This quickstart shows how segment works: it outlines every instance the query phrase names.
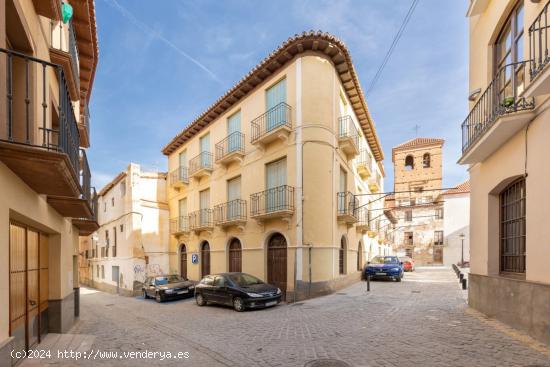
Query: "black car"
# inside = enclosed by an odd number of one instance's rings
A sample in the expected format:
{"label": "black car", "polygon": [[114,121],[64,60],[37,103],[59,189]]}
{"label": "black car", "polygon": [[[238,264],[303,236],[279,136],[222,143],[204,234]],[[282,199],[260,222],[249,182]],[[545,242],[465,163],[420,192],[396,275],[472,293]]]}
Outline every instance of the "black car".
{"label": "black car", "polygon": [[194,295],[194,284],[190,281],[177,275],[160,275],[146,278],[142,288],[143,295],[145,299],[154,297],[157,302],[161,302],[165,300],[185,297]]}
{"label": "black car", "polygon": [[245,273],[232,272],[205,276],[196,287],[195,292],[195,299],[198,306],[205,306],[208,302],[231,306],[237,311],[243,311],[248,308],[263,308],[277,305],[281,301],[282,293],[280,289],[268,284],[253,276]]}

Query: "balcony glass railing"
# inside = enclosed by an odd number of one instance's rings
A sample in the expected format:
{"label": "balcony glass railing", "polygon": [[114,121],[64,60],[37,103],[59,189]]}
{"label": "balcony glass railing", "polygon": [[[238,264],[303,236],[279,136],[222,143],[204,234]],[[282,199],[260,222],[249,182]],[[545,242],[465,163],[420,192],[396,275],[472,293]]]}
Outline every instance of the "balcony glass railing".
{"label": "balcony glass railing", "polygon": [[291,108],[286,102],[281,102],[260,116],[251,121],[251,130],[252,134],[251,141],[254,143],[277,128],[284,126],[291,128]]}
{"label": "balcony glass railing", "polygon": [[226,223],[237,222],[242,221],[246,221],[247,215],[247,204],[246,200],[236,199],[231,201],[221,204],[215,206],[213,214],[214,214],[214,224],[218,225],[222,225]]}
{"label": "balcony glass railing", "polygon": [[227,136],[226,138],[216,144],[215,149],[216,157],[215,155],[216,161],[221,160],[231,154],[237,152],[244,155],[245,153],[245,136],[243,133],[236,131]]}
{"label": "balcony glass railing", "polygon": [[285,212],[294,211],[294,187],[286,185],[275,187],[261,192],[255,193],[250,196],[251,208],[251,216],[254,217],[283,211]]}
{"label": "balcony glass railing", "polygon": [[523,61],[504,66],[498,72],[487,88],[479,98],[466,119],[462,124],[462,149],[464,154],[480,138],[488,131],[499,117],[512,113],[520,111],[529,110],[534,108],[534,99],[521,96],[525,88],[528,61]]}

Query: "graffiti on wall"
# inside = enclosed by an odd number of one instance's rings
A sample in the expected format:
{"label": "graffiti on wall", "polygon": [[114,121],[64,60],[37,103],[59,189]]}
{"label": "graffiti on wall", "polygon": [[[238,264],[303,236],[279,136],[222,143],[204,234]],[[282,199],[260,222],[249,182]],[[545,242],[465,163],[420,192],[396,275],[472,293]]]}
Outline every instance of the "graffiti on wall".
{"label": "graffiti on wall", "polygon": [[134,279],[135,281],[144,282],[146,277],[151,276],[153,276],[162,275],[163,273],[162,269],[159,264],[135,264],[134,267]]}

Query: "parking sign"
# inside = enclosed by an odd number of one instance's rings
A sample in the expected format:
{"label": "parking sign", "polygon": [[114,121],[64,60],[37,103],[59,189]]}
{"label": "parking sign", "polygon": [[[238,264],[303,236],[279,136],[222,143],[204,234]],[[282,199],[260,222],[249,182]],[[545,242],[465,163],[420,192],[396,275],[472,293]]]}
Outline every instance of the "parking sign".
{"label": "parking sign", "polygon": [[199,260],[199,257],[197,253],[193,253],[191,259],[192,259],[192,263],[194,264],[198,264]]}

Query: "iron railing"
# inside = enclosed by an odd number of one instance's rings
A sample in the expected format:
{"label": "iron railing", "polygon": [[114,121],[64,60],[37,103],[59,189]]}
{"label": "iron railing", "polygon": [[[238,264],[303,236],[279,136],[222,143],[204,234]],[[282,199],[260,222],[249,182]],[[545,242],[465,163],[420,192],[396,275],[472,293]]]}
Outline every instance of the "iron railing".
{"label": "iron railing", "polygon": [[91,181],[91,173],[87,158],[86,152],[84,149],[80,149],[80,162],[81,166],[80,175],[80,185],[82,192],[82,198],[90,203],[92,198]]}
{"label": "iron railing", "polygon": [[362,165],[366,167],[370,170],[371,170],[372,164],[372,157],[369,152],[368,149],[362,149],[360,152],[360,154],[357,163],[358,165]]}
{"label": "iron railing", "polygon": [[84,113],[82,116],[83,120],[82,123],[84,124],[88,138],[88,142],[90,139],[90,129],[91,117],[90,115],[88,103],[85,103],[84,112]]}
{"label": "iron railing", "polygon": [[197,230],[205,228],[209,228],[213,227],[212,213],[212,209],[201,209],[191,213],[189,216],[189,228],[192,230]]}
{"label": "iron railing", "polygon": [[97,221],[98,219],[98,211],[99,207],[98,200],[98,196],[95,187],[91,187],[90,204],[90,205],[92,212],[92,220]]}
{"label": "iron railing", "polygon": [[527,98],[520,96],[525,88],[527,68],[528,61],[522,61],[507,65],[501,68],[474,106],[465,120],[462,124],[462,150],[464,154],[494,123],[498,118],[504,115],[520,111],[529,110],[534,108],[534,98]]}
{"label": "iron railing", "polygon": [[363,226],[370,230],[371,226],[370,225],[371,216],[368,207],[361,207],[356,210],[357,226]]}
{"label": "iron railing", "polygon": [[354,122],[351,116],[347,115],[339,117],[338,122],[338,133],[339,139],[343,139],[348,138],[352,139],[355,145],[359,148],[359,134],[356,127]]}
{"label": "iron railing", "polygon": [[247,204],[246,200],[239,199],[235,199],[225,203],[221,204],[215,206],[213,211],[214,219],[214,224],[219,225],[232,222],[239,221],[246,221],[247,217]]}
{"label": "iron railing", "polygon": [[294,187],[286,185],[280,186],[265,190],[261,192],[255,193],[250,195],[251,209],[251,216],[254,217],[282,211],[294,211]]}
{"label": "iron railing", "polygon": [[212,170],[213,158],[212,153],[204,151],[189,161],[189,174],[192,175],[202,169]]}
{"label": "iron railing", "polygon": [[[73,169],[75,177],[79,177],[80,171],[79,133],[77,123],[63,70],[61,66],[21,53],[11,50],[0,48],[0,54],[4,55],[6,67],[6,112],[5,128],[0,129],[0,140],[42,148],[48,150],[58,151],[67,155]],[[57,109],[49,103],[50,99],[47,94],[49,70],[53,70],[58,77],[59,87],[59,105]],[[55,123],[48,119],[48,114],[55,110],[59,111],[58,119]]]}
{"label": "iron railing", "polygon": [[347,215],[351,216],[356,217],[356,211],[359,205],[359,200],[353,193],[349,192],[337,192],[337,210],[338,216]]}
{"label": "iron railing", "polygon": [[178,216],[180,217],[172,218],[170,221],[170,234],[189,232],[189,217],[187,216]]}
{"label": "iron railing", "polygon": [[273,107],[263,114],[251,121],[251,127],[252,133],[251,142],[254,143],[261,138],[277,128],[284,126],[291,128],[291,108],[286,102],[282,102]]}
{"label": "iron railing", "polygon": [[59,24],[58,32],[59,38],[59,44],[54,44],[55,31],[56,31],[55,24],[52,20],[50,23],[50,29],[51,33],[50,44],[52,48],[65,52],[70,54],[70,58],[71,68],[74,76],[76,88],[78,91],[80,88],[80,75],[79,58],[79,54],[75,31],[72,22],[69,23],[68,28],[68,43],[64,40],[63,22],[58,22]]}
{"label": "iron railing", "polygon": [[544,68],[550,60],[549,50],[548,29],[549,28],[548,21],[548,10],[550,3],[548,1],[542,10],[535,19],[529,28],[529,45],[530,65],[529,69],[530,75],[530,79],[533,80]]}
{"label": "iron railing", "polygon": [[181,166],[171,172],[170,173],[170,185],[174,185],[180,182],[183,183],[187,184],[189,180],[188,179],[188,168],[183,166]]}
{"label": "iron railing", "polygon": [[216,162],[220,160],[232,153],[238,152],[244,155],[245,153],[245,135],[238,131],[232,133],[225,138],[221,141],[216,144],[215,149],[215,156]]}

